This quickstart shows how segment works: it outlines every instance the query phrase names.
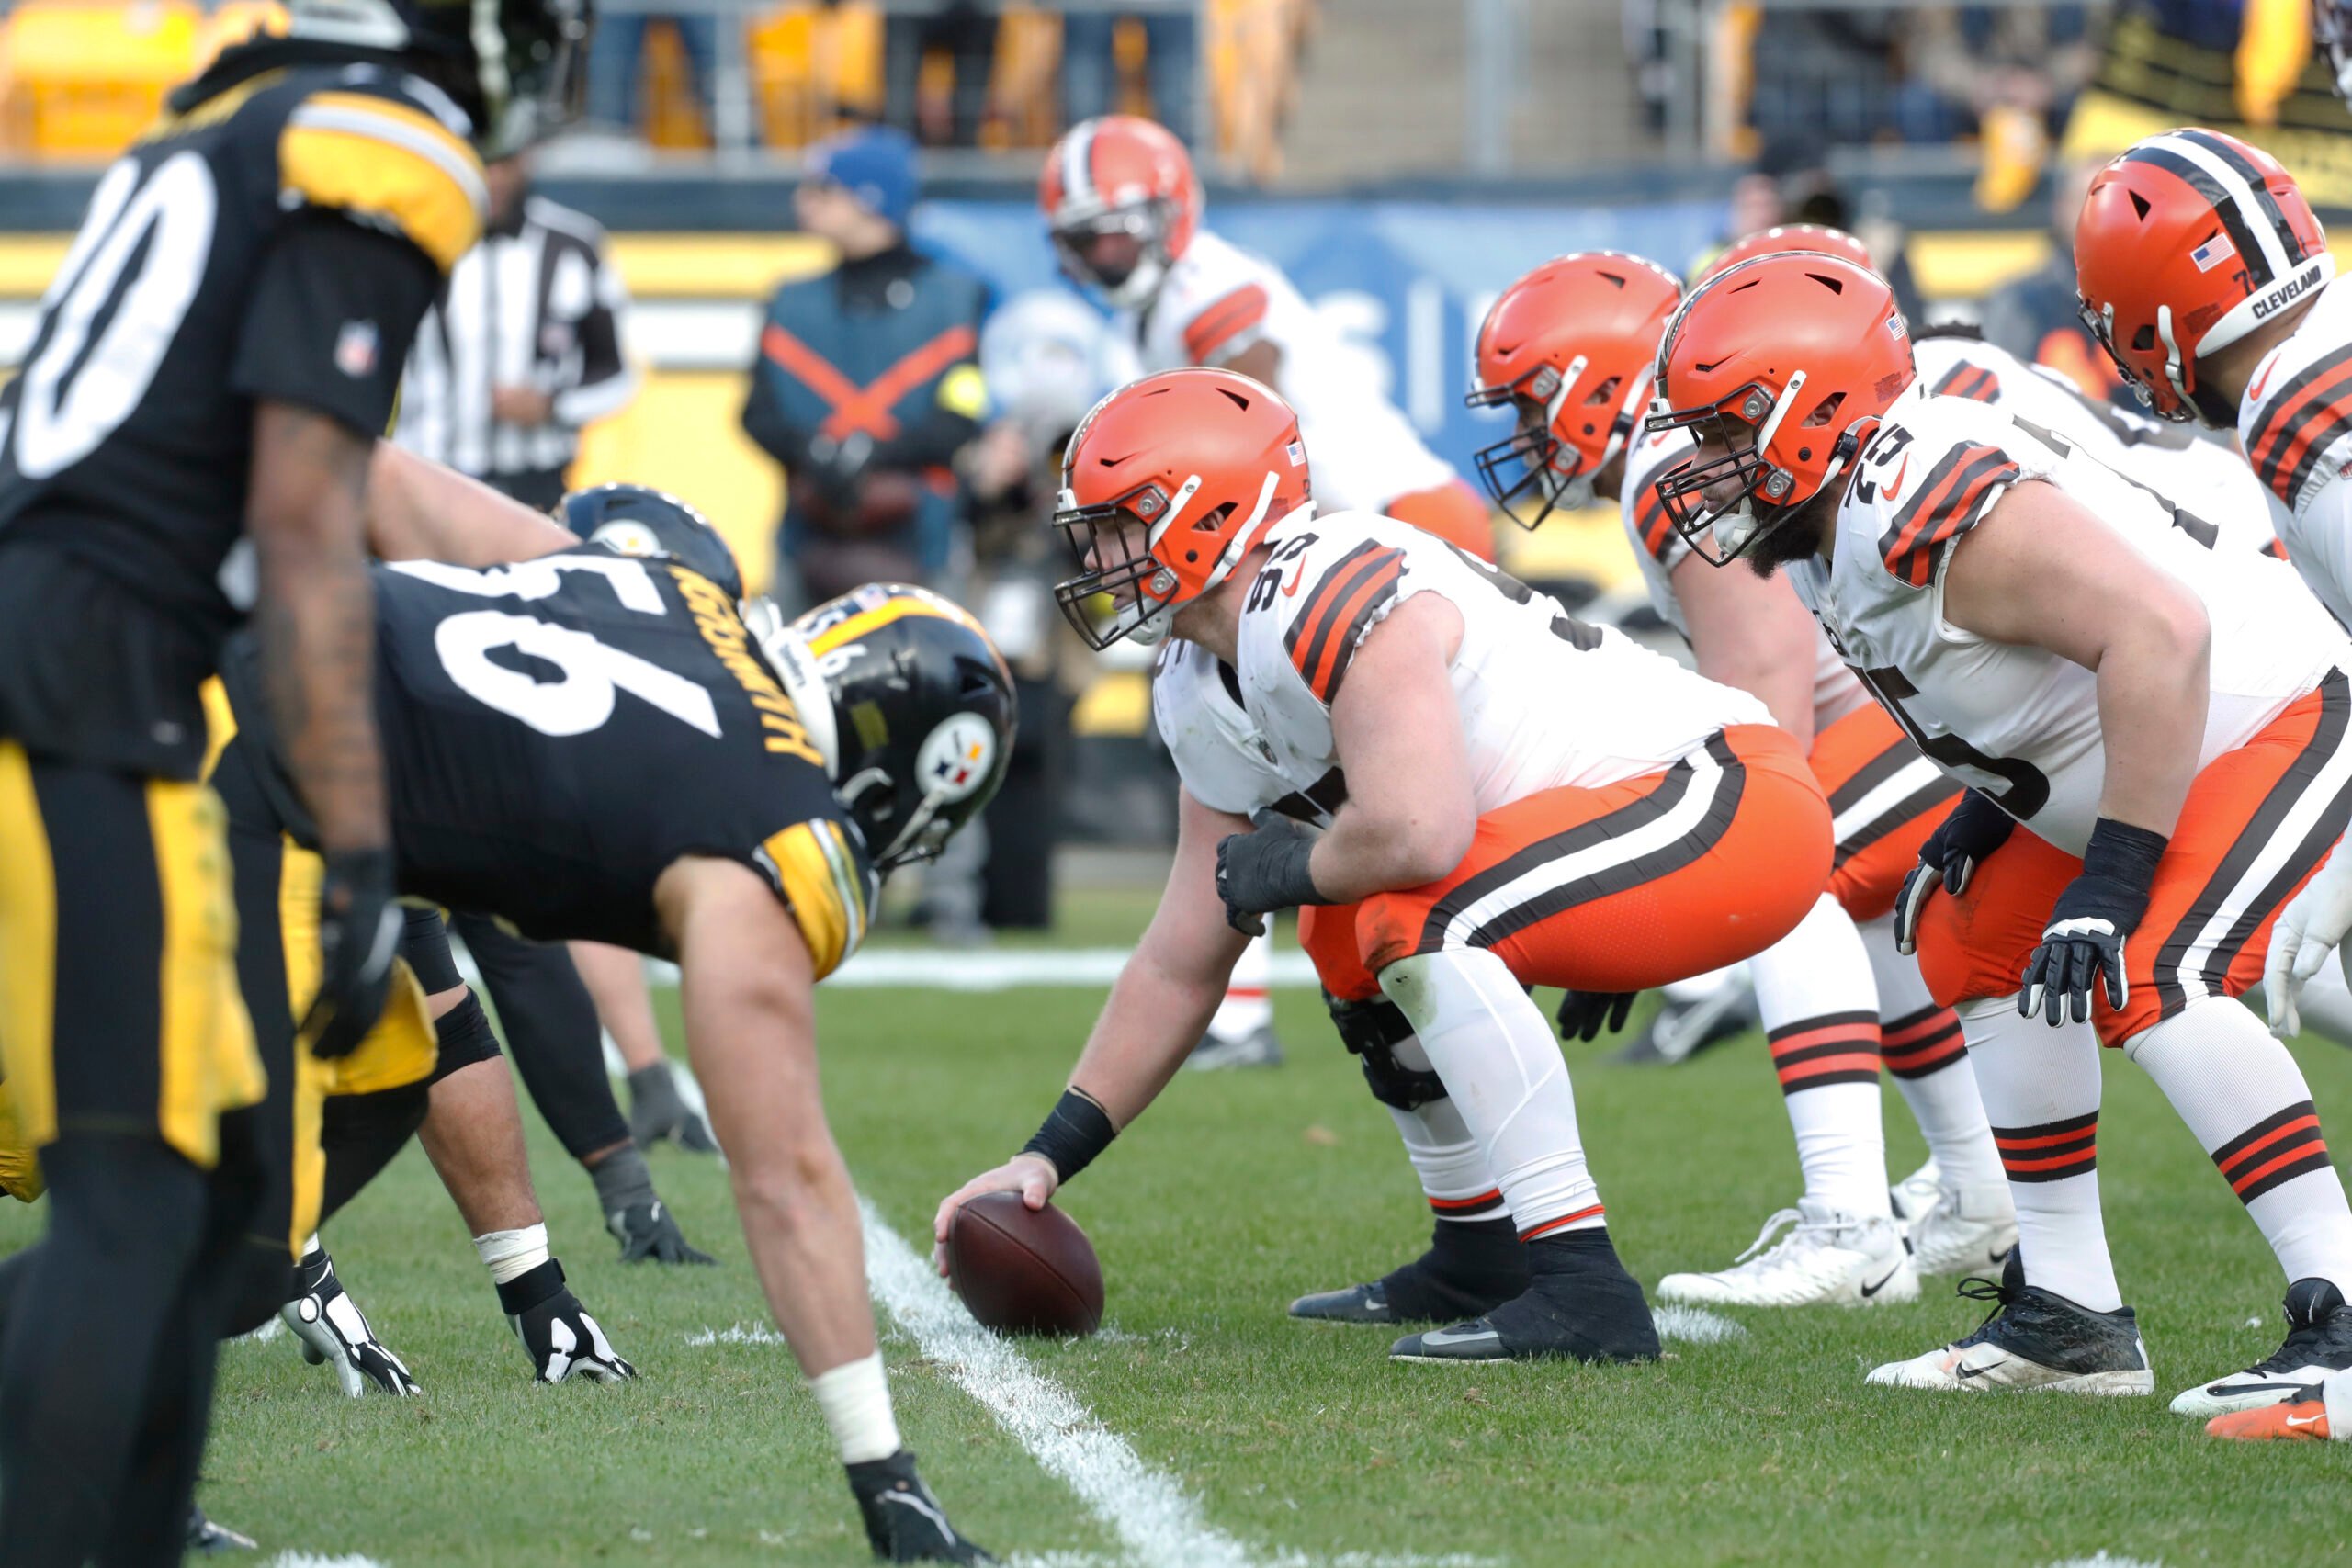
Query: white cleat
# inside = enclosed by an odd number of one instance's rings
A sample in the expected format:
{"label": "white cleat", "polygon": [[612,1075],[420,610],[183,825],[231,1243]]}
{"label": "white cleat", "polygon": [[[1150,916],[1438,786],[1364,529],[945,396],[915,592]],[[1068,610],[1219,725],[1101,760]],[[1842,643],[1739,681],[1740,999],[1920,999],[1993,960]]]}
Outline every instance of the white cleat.
{"label": "white cleat", "polygon": [[2148,1395],[2155,1387],[2132,1309],[2126,1306],[2110,1313],[2096,1313],[2045,1290],[2024,1287],[2016,1273],[2008,1272],[2002,1282],[1973,1279],[1959,1287],[1962,1296],[1997,1302],[1996,1308],[1974,1334],[1911,1359],[1879,1366],[1865,1381],[1878,1386],[1982,1392],[2012,1389],[2102,1395]]}
{"label": "white cleat", "polygon": [[1950,1185],[1939,1188],[1935,1201],[1914,1218],[1908,1228],[1915,1269],[1923,1277],[1998,1271],[2018,1240],[2014,1206],[2006,1183],[1965,1189]]}
{"label": "white cleat", "polygon": [[1914,1231],[1924,1216],[1939,1200],[1943,1188],[1939,1167],[1932,1155],[1920,1168],[1889,1189],[1891,1207],[1895,1219],[1905,1226],[1907,1234]]}
{"label": "white cleat", "polygon": [[1753,1245],[1728,1269],[1713,1273],[1674,1273],[1661,1280],[1655,1294],[1659,1301],[1684,1304],[1782,1307],[1831,1303],[1854,1307],[1915,1301],[1919,1293],[1918,1280],[1898,1225],[1891,1218],[1864,1216],[1833,1209],[1813,1199],[1802,1199],[1796,1208],[1780,1211],[1768,1221]]}
{"label": "white cleat", "polygon": [[2248,1368],[2182,1392],[2170,1404],[2171,1412],[2202,1420],[2227,1414],[2308,1397],[2308,1387],[2321,1383],[2331,1373],[2352,1366],[2352,1308],[2334,1284],[2323,1279],[2310,1277],[2290,1284],[2284,1304],[2289,1332],[2280,1348],[2270,1357]]}

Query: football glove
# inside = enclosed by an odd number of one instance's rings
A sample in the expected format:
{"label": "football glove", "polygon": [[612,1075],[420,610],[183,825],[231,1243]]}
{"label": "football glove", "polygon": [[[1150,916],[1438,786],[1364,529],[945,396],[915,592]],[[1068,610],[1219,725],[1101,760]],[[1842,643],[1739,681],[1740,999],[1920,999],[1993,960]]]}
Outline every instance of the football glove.
{"label": "football glove", "polygon": [[2279,1039],[2290,1039],[2300,1032],[2299,999],[2303,987],[2352,929],[2352,858],[2340,846],[2279,914],[2269,941],[2264,976],[2265,995],[2271,1032]]}
{"label": "football glove", "polygon": [[664,1264],[715,1265],[717,1259],[688,1244],[667,1206],[657,1199],[606,1214],[607,1229],[621,1245],[620,1260],[628,1264],[650,1259]]}
{"label": "football glove", "polygon": [[1979,865],[2007,840],[2017,821],[1980,790],[1968,789],[1921,846],[1918,863],[1907,875],[1899,891],[1894,908],[1894,931],[1897,952],[1908,956],[1915,952],[1917,923],[1927,902],[1939,885],[1954,896],[1963,893]]}
{"label": "football glove", "polygon": [[2120,1010],[2128,999],[2124,943],[2145,914],[2154,874],[2167,841],[2166,836],[2109,818],[2098,819],[2083,860],[2085,870],[2060,894],[2041,943],[2027,961],[2018,1009],[2027,1018],[2040,1011],[2050,1025],[2058,1026],[2069,1013],[2076,1022],[2087,1021],[2093,1010],[2093,987],[2102,984],[2109,1008]]}
{"label": "football glove", "polygon": [[329,1060],[345,1057],[358,1048],[385,1007],[404,919],[396,903],[392,856],[388,849],[326,855],[318,907],[322,967],[321,984],[302,1021],[300,1034],[315,1056]]}
{"label": "football glove", "polygon": [[420,1393],[421,1388],[399,1357],[378,1340],[360,1309],[342,1288],[328,1253],[315,1248],[298,1265],[298,1283],[304,1292],[283,1305],[279,1314],[297,1339],[305,1360],[311,1364],[331,1364],[345,1396],[360,1397],[372,1386],[394,1397]]}
{"label": "football glove", "polygon": [[615,1350],[601,1326],[566,1286],[560,1262],[553,1258],[499,1288],[502,1303],[530,1359],[537,1381],[555,1384],[580,1377],[602,1382],[617,1382],[636,1378],[636,1369]]}
{"label": "football glove", "polygon": [[1623,1029],[1636,994],[1570,990],[1564,993],[1557,1015],[1557,1026],[1562,1041],[1592,1042],[1604,1032],[1614,1033]]}
{"label": "football glove", "polygon": [[1330,903],[1315,887],[1308,863],[1316,838],[1297,820],[1265,811],[1256,818],[1254,831],[1228,836],[1218,842],[1216,882],[1230,927],[1251,937],[1266,933],[1266,914],[1285,908]]}
{"label": "football glove", "polygon": [[994,1564],[998,1559],[959,1535],[917,1472],[914,1454],[903,1449],[885,1459],[849,1464],[845,1467],[875,1558],[894,1562],[928,1562],[971,1564]]}

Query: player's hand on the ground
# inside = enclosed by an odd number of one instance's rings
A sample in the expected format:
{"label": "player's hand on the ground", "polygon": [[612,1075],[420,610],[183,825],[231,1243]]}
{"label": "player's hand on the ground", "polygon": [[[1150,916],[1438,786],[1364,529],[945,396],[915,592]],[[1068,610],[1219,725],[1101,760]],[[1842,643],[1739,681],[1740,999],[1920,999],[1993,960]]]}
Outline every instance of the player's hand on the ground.
{"label": "player's hand on the ground", "polygon": [[599,1324],[566,1287],[538,1303],[510,1318],[531,1359],[537,1381],[557,1384],[578,1377],[603,1382],[618,1382],[635,1378],[637,1370],[615,1349]]}
{"label": "player's hand on the ground", "polygon": [[1919,849],[1919,860],[1900,888],[1894,910],[1894,929],[1897,950],[1907,956],[1915,952],[1917,924],[1927,901],[1939,886],[1956,897],[1965,891],[1978,866],[2006,841],[2016,827],[2016,820],[1979,790],[1969,789]]}
{"label": "player's hand on the ground", "polygon": [[380,1015],[387,998],[403,919],[396,905],[392,855],[386,849],[326,855],[319,905],[322,975],[320,987],[302,1022],[301,1032],[315,1055],[328,1060],[347,1055],[357,1048]]}
{"label": "player's hand on the ground", "polygon": [[1216,853],[1216,884],[1229,926],[1250,936],[1263,935],[1268,928],[1264,916],[1283,908],[1327,903],[1316,887],[1308,865],[1316,837],[1296,820],[1269,812],[1260,814],[1252,832],[1229,835],[1218,842]]}
{"label": "player's hand on the ground", "polygon": [[377,1339],[362,1311],[340,1285],[330,1267],[315,1290],[286,1303],[279,1315],[295,1336],[306,1361],[332,1365],[345,1395],[357,1398],[372,1388],[397,1397],[421,1393],[421,1388],[399,1357]]}
{"label": "player's hand on the ground", "polygon": [[717,1259],[688,1243],[671,1211],[658,1199],[607,1214],[607,1229],[620,1244],[620,1261],[630,1263],[650,1260],[664,1264],[715,1265]]}
{"label": "player's hand on the ground", "polygon": [[913,1453],[903,1449],[888,1458],[845,1466],[875,1558],[892,1562],[929,1562],[972,1564],[995,1563],[996,1558],[959,1535],[917,1472]]}
{"label": "player's hand on the ground", "polygon": [[1598,1039],[1602,1032],[1615,1033],[1623,1028],[1636,992],[1615,993],[1574,990],[1565,992],[1555,1019],[1562,1040],[1589,1042]]}
{"label": "player's hand on the ground", "polygon": [[1028,1209],[1041,1210],[1059,1187],[1059,1176],[1051,1161],[1036,1154],[1018,1154],[1000,1167],[973,1178],[941,1201],[934,1217],[934,1263],[944,1278],[947,1272],[944,1247],[956,1211],[967,1201],[989,1192],[1018,1191]]}
{"label": "player's hand on the ground", "polygon": [[2284,1041],[2300,1032],[2299,1001],[2302,988],[2352,930],[2352,859],[2338,848],[2312,880],[2279,913],[2269,941],[2264,975],[2265,995],[2271,1032]]}

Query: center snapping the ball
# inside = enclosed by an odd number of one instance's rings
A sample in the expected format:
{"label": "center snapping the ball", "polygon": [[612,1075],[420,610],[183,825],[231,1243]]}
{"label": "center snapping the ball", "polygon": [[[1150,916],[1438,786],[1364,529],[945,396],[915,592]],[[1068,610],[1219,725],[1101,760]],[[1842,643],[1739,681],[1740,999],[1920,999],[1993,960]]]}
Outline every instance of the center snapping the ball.
{"label": "center snapping the ball", "polygon": [[1001,1333],[1069,1337],[1090,1335],[1101,1323],[1104,1302],[1102,1277],[1095,1252],[1079,1224],[1051,1204],[1032,1212],[1016,1192],[991,1192],[962,1204],[951,1220],[944,1246],[951,1285],[980,1325]]}

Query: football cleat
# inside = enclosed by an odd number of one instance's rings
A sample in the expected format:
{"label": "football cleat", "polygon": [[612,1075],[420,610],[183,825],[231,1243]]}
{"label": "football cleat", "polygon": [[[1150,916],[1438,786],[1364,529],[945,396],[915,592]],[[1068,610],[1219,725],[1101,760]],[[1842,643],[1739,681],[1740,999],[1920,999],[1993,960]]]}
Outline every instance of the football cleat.
{"label": "football cleat", "polygon": [[2201,1419],[2300,1397],[2303,1387],[2319,1382],[2327,1372],[2352,1368],[2352,1310],[2335,1286],[2324,1279],[2309,1278],[2291,1283],[2283,1303],[2289,1332],[2278,1351],[2254,1366],[2183,1392],[2170,1404],[2174,1413]]}
{"label": "football cleat", "polygon": [[259,1544],[254,1539],[209,1519],[199,1506],[191,1505],[185,1546],[187,1551],[204,1556],[217,1555],[238,1551],[255,1551]]}
{"label": "football cleat", "polygon": [[1728,1269],[1712,1273],[1679,1273],[1667,1276],[1657,1288],[1660,1301],[1698,1305],[1789,1307],[1829,1303],[1856,1307],[1916,1301],[1919,1293],[1918,1279],[1899,1226],[1892,1218],[1857,1215],[1808,1198],[1770,1216],[1752,1245]]}
{"label": "football cleat", "polygon": [[627,1264],[650,1259],[663,1264],[715,1265],[716,1258],[687,1243],[671,1213],[660,1200],[656,1199],[606,1214],[607,1229],[621,1245],[620,1260]]}
{"label": "football cleat", "polygon": [[1685,1001],[1668,993],[1643,1030],[1611,1059],[1624,1065],[1679,1065],[1758,1025],[1753,988],[1744,975],[1733,976],[1711,992]]}
{"label": "football cleat", "polygon": [[2205,1429],[2209,1436],[2245,1440],[2352,1440],[2352,1373],[2333,1373],[2321,1382],[2291,1390],[2278,1402],[2222,1414],[2208,1420]]}
{"label": "football cleat", "polygon": [[330,1256],[322,1248],[312,1248],[297,1266],[297,1284],[303,1292],[281,1307],[279,1315],[295,1336],[304,1359],[311,1365],[331,1364],[345,1396],[359,1397],[371,1387],[398,1397],[422,1392],[401,1359],[378,1340],[359,1307],[341,1286]]}
{"label": "football cleat", "polygon": [[917,1472],[914,1454],[903,1449],[885,1459],[849,1464],[846,1469],[874,1556],[880,1561],[990,1564],[998,1559],[959,1535]]}
{"label": "football cleat", "polygon": [[1907,1228],[1914,1269],[1921,1276],[1965,1274],[2002,1269],[2018,1239],[2014,1205],[2005,1182],[1967,1189],[1952,1186],[1939,1188],[1933,1201],[1914,1216]]}
{"label": "football cleat", "polygon": [[1889,1188],[1891,1210],[1897,1221],[1904,1224],[1907,1233],[1939,1199],[1942,1187],[1940,1168],[1931,1155],[1916,1171]]}
{"label": "football cleat", "polygon": [[1607,1363],[1656,1359],[1661,1352],[1655,1323],[1640,1286],[1619,1261],[1604,1228],[1555,1238],[1529,1247],[1532,1280],[1527,1292],[1473,1320],[1404,1337],[1394,1343],[1389,1355],[1396,1360],[1455,1363],[1564,1359]]}
{"label": "football cleat", "polygon": [[1978,1391],[2008,1388],[2106,1395],[2148,1395],[2155,1387],[2132,1308],[2124,1306],[2109,1313],[2095,1313],[2052,1292],[2025,1284],[2014,1252],[2000,1282],[1978,1278],[1962,1281],[1957,1293],[1971,1299],[1995,1301],[1996,1308],[1975,1332],[1958,1341],[1908,1360],[1883,1365],[1869,1373],[1867,1382],[1878,1386]]}
{"label": "football cleat", "polygon": [[1529,1284],[1527,1254],[1510,1219],[1483,1222],[1436,1221],[1430,1247],[1421,1257],[1369,1283],[1299,1297],[1287,1309],[1293,1317],[1313,1321],[1381,1325],[1437,1324],[1481,1315],[1525,1292]]}
{"label": "football cleat", "polygon": [[1202,1071],[1245,1067],[1271,1067],[1283,1066],[1284,1057],[1271,1021],[1246,1032],[1229,1037],[1220,1037],[1213,1032],[1204,1033],[1185,1060],[1184,1066],[1187,1070]]}

